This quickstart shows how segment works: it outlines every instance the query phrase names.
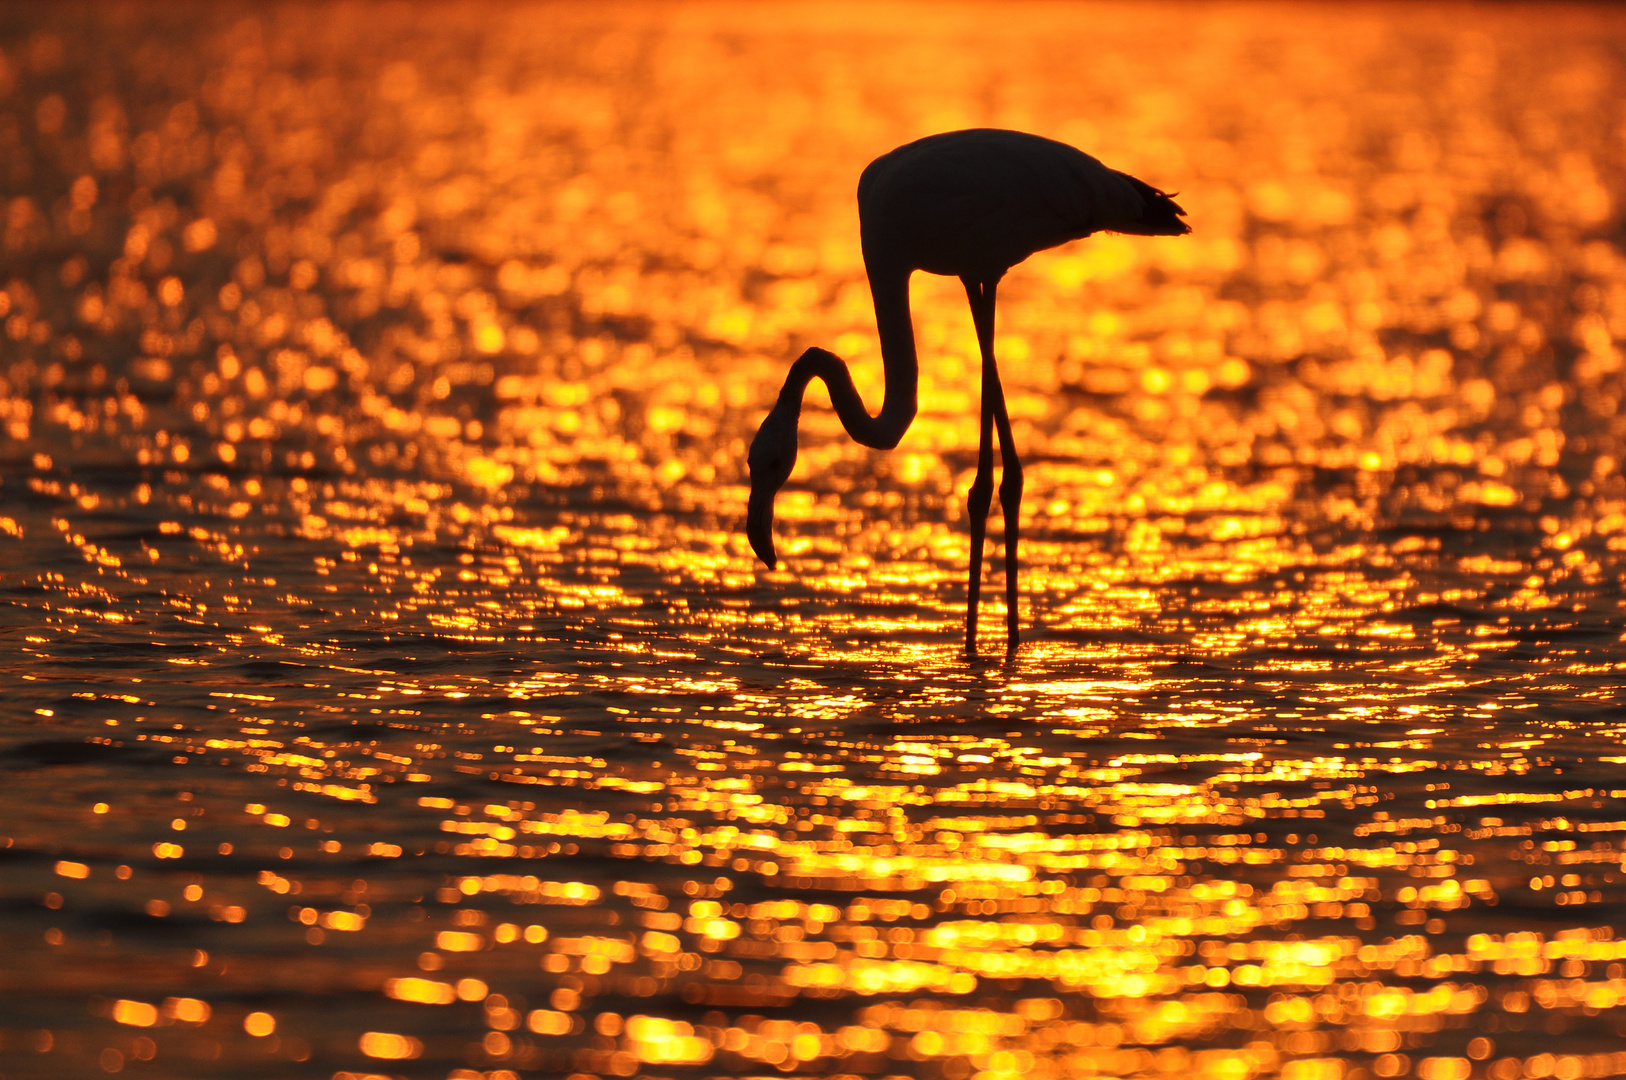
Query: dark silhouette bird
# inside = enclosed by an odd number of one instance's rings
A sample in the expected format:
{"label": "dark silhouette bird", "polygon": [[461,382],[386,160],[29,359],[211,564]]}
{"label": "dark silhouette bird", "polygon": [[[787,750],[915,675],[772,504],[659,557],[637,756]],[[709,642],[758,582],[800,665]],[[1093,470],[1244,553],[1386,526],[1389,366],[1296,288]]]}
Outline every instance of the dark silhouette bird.
{"label": "dark silhouette bird", "polygon": [[810,348],[794,362],[776,402],[761,425],[748,455],[752,483],[746,531],[755,553],[771,568],[777,564],[772,535],[774,496],[791,474],[797,455],[797,426],[805,388],[814,377],[823,379],[844,428],[858,443],[881,450],[895,447],[916,416],[918,368],[909,304],[909,279],[914,270],[961,278],[968,296],[983,361],[978,466],[968,499],[971,541],[966,638],[966,650],[974,655],[983,544],[993,488],[992,435],[997,429],[1002,465],[1000,497],[1004,515],[1008,648],[1018,645],[1018,519],[1023,480],[994,357],[995,290],[1006,271],[1032,254],[1101,231],[1148,235],[1179,235],[1189,232],[1182,209],[1170,196],[1063,143],[1016,131],[978,129],[934,135],[902,146],[874,160],[859,178],[858,197],[862,249],[876,314],[886,380],[880,414],[871,416],[857,393],[845,362],[821,348]]}

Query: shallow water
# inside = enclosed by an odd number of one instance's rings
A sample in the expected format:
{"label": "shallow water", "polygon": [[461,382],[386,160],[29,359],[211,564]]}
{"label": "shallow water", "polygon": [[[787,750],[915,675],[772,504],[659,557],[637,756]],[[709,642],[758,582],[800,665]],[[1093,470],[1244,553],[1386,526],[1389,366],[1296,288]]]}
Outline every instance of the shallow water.
{"label": "shallow water", "polygon": [[[496,6],[14,9],[1,33],[0,592],[0,1074],[289,1077],[800,1076],[1544,1079],[1626,1075],[1622,714],[1626,283],[1621,224],[1626,26],[1612,8]],[[851,192],[867,160],[923,133],[983,124],[1039,131],[1180,194],[1195,231],[1184,239],[1099,237],[1033,258],[1002,285],[998,352],[1027,473],[1021,651],[1004,660],[997,562],[984,589],[985,660],[963,658],[965,496],[975,464],[976,342],[958,283],[916,277],[922,415],[894,453],[858,449],[813,393],[796,477],[780,498],[780,572],[756,564],[743,535],[745,446],[799,349],[818,342],[846,356],[872,402],[879,368]]]}

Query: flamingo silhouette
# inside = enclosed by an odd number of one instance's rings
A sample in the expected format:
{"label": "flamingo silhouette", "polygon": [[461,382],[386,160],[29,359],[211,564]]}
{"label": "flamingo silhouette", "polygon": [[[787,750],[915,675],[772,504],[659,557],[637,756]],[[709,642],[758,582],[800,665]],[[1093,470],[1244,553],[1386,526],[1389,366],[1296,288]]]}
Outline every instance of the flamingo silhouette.
{"label": "flamingo silhouette", "polygon": [[797,455],[797,426],[806,387],[815,376],[825,381],[833,406],[847,433],[862,445],[879,449],[895,448],[917,413],[918,364],[909,306],[909,278],[915,270],[962,279],[969,301],[983,362],[978,466],[968,497],[971,541],[965,649],[975,655],[983,544],[993,488],[992,433],[997,428],[1002,462],[1000,497],[1004,517],[1008,650],[1018,645],[1018,519],[1023,480],[994,357],[995,290],[1004,273],[1034,253],[1102,230],[1151,236],[1189,233],[1182,208],[1168,195],[1065,144],[1033,135],[1008,130],[976,129],[935,135],[904,145],[876,159],[864,171],[857,186],[862,249],[874,304],[886,380],[880,413],[872,417],[858,395],[844,360],[821,348],[809,348],[793,363],[777,400],[760,427],[749,452],[751,486],[746,532],[754,551],[771,569],[777,565],[772,533],[774,496],[791,474]]}

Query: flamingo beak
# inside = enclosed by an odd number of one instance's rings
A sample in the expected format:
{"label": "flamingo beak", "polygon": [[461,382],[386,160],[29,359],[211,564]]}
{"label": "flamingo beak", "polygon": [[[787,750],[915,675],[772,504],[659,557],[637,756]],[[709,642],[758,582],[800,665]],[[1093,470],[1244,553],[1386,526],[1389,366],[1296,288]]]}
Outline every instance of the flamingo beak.
{"label": "flamingo beak", "polygon": [[771,569],[776,568],[777,561],[772,535],[774,490],[754,485],[749,500],[746,530],[751,546],[758,557]]}

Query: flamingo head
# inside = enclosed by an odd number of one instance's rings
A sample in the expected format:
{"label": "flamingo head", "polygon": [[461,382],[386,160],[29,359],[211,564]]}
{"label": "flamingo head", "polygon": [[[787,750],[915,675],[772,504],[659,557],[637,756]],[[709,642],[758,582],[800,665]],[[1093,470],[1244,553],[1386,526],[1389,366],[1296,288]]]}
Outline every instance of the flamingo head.
{"label": "flamingo head", "polygon": [[777,563],[772,534],[774,498],[791,474],[797,457],[797,418],[794,411],[776,405],[764,420],[751,446],[748,457],[751,485],[746,531],[753,550],[771,570]]}

